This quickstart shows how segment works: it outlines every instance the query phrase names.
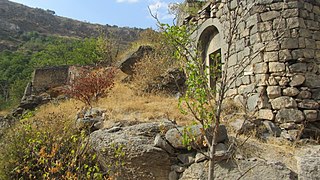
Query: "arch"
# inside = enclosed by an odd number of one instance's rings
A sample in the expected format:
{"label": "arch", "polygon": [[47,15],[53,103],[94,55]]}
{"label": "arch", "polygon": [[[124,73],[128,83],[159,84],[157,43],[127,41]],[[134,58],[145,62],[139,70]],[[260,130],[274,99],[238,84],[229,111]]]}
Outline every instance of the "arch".
{"label": "arch", "polygon": [[[194,36],[196,39],[195,41],[198,49],[201,53],[201,57],[204,63],[204,65],[211,67],[217,67],[217,63],[218,64],[222,63],[224,57],[223,52],[224,54],[225,45],[223,41],[223,33],[221,25],[218,19],[212,18],[207,20],[200,25],[198,30]],[[213,69],[209,68],[211,69],[207,69],[209,75],[208,79],[208,83],[211,88],[215,88],[216,90],[216,82],[218,77],[219,79],[218,69]],[[219,59],[212,57],[217,57],[217,55],[219,55]]]}

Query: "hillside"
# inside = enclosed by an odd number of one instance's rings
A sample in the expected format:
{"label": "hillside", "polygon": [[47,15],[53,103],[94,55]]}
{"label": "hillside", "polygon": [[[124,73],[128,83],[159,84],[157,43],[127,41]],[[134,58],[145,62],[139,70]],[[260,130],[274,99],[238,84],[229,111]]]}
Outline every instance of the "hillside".
{"label": "hillside", "polygon": [[68,18],[57,16],[54,11],[50,10],[45,10],[37,8],[31,8],[17,3],[11,2],[7,0],[0,0],[0,50],[8,49],[15,50],[19,44],[24,41],[20,36],[27,32],[38,32],[42,34],[49,35],[54,35],[83,38],[88,37],[94,37],[98,36],[100,32],[104,32],[108,36],[116,37],[120,44],[124,46],[133,41],[137,39],[139,33],[143,29],[133,28],[121,27],[106,25],[92,24],[75,20]]}

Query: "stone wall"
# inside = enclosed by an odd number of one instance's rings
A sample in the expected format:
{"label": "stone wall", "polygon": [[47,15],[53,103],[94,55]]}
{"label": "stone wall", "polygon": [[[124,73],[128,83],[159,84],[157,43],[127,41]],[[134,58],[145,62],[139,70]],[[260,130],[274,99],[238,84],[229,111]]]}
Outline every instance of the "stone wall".
{"label": "stone wall", "polygon": [[[199,26],[198,30],[194,35],[195,41],[202,44],[203,57],[207,64],[211,61],[207,59],[214,49],[221,48],[223,68],[227,70],[230,77],[235,74],[239,75],[235,81],[230,82],[230,88],[227,95],[238,101],[244,101],[250,111],[256,111],[256,119],[271,121],[281,128],[283,134],[293,134],[293,137],[298,137],[300,132],[309,125],[318,126],[315,133],[319,133],[320,123],[319,107],[320,99],[320,24],[320,2],[315,0],[245,0],[241,1],[231,0],[218,0],[206,4],[196,17],[187,17],[184,23],[196,22]],[[230,31],[233,27],[235,31]]]}
{"label": "stone wall", "polygon": [[69,66],[58,66],[60,67],[56,67],[40,68],[35,70],[33,74],[32,83],[31,88],[32,86],[32,94],[37,94],[41,92],[44,92],[49,89],[54,87],[61,86],[67,84],[67,83],[69,79]]}

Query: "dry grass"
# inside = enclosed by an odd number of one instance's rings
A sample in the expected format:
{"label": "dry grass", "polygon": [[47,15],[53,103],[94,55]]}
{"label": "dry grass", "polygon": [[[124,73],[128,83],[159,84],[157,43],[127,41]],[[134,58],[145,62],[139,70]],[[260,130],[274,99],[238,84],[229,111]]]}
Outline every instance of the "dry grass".
{"label": "dry grass", "polygon": [[[118,72],[116,78],[115,86],[110,93],[108,97],[99,99],[101,100],[98,103],[93,105],[93,107],[97,107],[101,109],[106,110],[107,114],[106,125],[113,122],[120,121],[130,121],[151,122],[160,120],[164,118],[168,118],[175,121],[179,124],[183,125],[188,123],[190,118],[186,116],[182,115],[178,108],[178,99],[174,97],[171,97],[159,95],[146,95],[142,96],[136,95],[135,91],[128,86],[120,82],[125,76],[122,72]],[[74,100],[68,100],[58,103],[60,104],[49,103],[38,108],[33,118],[40,120],[50,119],[54,115],[55,119],[57,114],[60,114],[61,119],[65,119],[74,120],[77,111],[81,109],[84,104],[78,101]]]}
{"label": "dry grass", "polygon": [[119,120],[137,121],[142,121],[146,122],[155,121],[162,118],[169,118],[176,121],[181,124],[186,124],[190,118],[182,115],[178,108],[178,99],[174,97],[170,97],[162,95],[154,95],[150,94],[146,95],[137,95],[135,91],[128,86],[124,84],[119,82],[124,75],[119,73],[116,82],[115,86],[109,96],[109,97],[101,99],[97,106],[107,110],[108,114],[110,120],[118,121]]}
{"label": "dry grass", "polygon": [[1,110],[0,112],[0,116],[4,116],[10,113],[10,110]]}

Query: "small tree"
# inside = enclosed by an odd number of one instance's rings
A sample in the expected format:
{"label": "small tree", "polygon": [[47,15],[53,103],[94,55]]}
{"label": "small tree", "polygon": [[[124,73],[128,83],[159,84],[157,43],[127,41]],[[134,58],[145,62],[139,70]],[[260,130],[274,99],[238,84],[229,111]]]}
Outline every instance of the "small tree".
{"label": "small tree", "polygon": [[[251,2],[247,4],[242,2],[238,2],[238,6],[232,9],[231,0],[223,2],[223,8],[222,12],[225,17],[225,21],[222,25],[224,30],[224,40],[226,45],[223,54],[217,53],[210,58],[215,59],[215,63],[207,65],[203,59],[201,47],[201,42],[197,42],[194,36],[200,24],[194,23],[178,26],[172,26],[165,24],[161,24],[155,15],[151,15],[159,22],[162,33],[164,33],[169,44],[176,48],[175,58],[180,60],[187,75],[187,90],[184,97],[179,100],[185,103],[187,110],[182,112],[190,112],[193,116],[202,126],[204,131],[209,128],[209,133],[204,133],[204,138],[208,147],[209,170],[208,179],[210,180],[214,179],[214,174],[215,154],[219,130],[222,118],[222,106],[227,98],[227,92],[232,88],[232,84],[236,82],[244,73],[246,69],[252,62],[254,58],[261,54],[268,44],[264,44],[261,48],[253,49],[249,56],[239,59],[236,65],[231,65],[231,57],[234,46],[238,39],[239,27],[241,23],[245,23],[245,18],[249,16],[253,6],[258,2]],[[278,39],[283,36],[276,30],[274,39]],[[210,76],[215,82],[215,86],[211,86],[208,82]],[[241,94],[245,97],[249,94]],[[209,142],[210,137],[214,137]],[[246,109],[246,104],[243,104]]]}
{"label": "small tree", "polygon": [[114,85],[115,68],[110,68],[106,69],[104,68],[100,68],[92,71],[85,70],[81,70],[78,75],[75,76],[75,77],[70,84],[64,91],[66,94],[75,99],[82,101],[86,105],[91,107],[93,102],[97,102],[101,97],[105,97],[113,87]]}

